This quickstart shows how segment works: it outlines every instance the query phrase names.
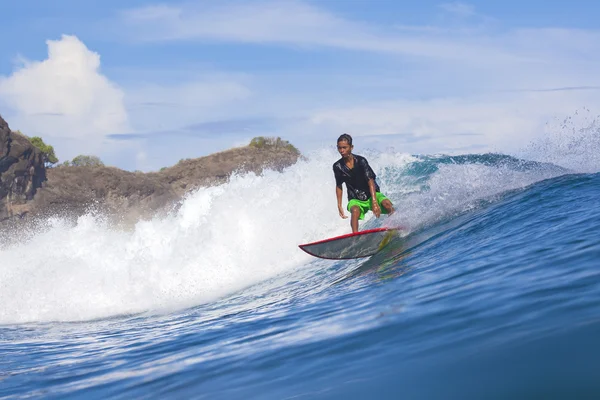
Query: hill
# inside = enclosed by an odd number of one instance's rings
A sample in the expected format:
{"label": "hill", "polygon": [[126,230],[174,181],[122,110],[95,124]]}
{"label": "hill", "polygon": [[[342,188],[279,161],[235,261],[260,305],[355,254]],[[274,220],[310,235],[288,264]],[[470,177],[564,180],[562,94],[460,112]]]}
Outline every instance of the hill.
{"label": "hill", "polygon": [[34,147],[26,137],[10,130],[4,120],[0,116],[0,223],[28,220],[55,215],[74,218],[85,213],[91,207],[113,217],[120,222],[131,223],[167,210],[175,206],[185,193],[200,187],[223,183],[235,172],[245,173],[252,172],[259,174],[266,169],[281,170],[295,163],[301,155],[293,145],[279,138],[254,138],[249,145],[224,151],[199,158],[183,160],[173,166],[165,168],[158,172],[131,172],[108,166],[62,166],[46,168],[39,150]]}

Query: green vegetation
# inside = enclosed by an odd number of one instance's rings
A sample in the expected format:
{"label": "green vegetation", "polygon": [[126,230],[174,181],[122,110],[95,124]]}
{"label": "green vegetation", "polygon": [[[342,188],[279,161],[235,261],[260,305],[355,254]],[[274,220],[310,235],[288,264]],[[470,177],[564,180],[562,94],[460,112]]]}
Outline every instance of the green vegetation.
{"label": "green vegetation", "polygon": [[[56,157],[53,146],[46,144],[41,137],[35,136],[30,138],[18,130],[13,132],[27,137],[34,147],[38,148],[41,152],[45,163],[47,167],[57,163],[60,160]],[[90,155],[79,155],[70,161],[66,161],[56,166],[104,166],[104,164],[99,157]]]}
{"label": "green vegetation", "polygon": [[51,166],[59,161],[54,152],[53,146],[45,144],[45,143],[41,137],[35,136],[30,138],[18,130],[15,132],[28,138],[34,147],[38,148],[41,152],[43,157],[44,162],[47,166]]}
{"label": "green vegetation", "polygon": [[85,155],[79,155],[70,161],[66,161],[58,165],[59,167],[64,166],[68,167],[71,166],[77,167],[80,166],[104,166],[104,164],[99,157],[95,156]]}
{"label": "green vegetation", "polygon": [[300,154],[299,150],[289,142],[285,140],[283,140],[279,137],[266,137],[261,136],[251,139],[249,146],[257,148],[266,148],[270,147],[283,148],[288,150],[296,154]]}
{"label": "green vegetation", "polygon": [[78,155],[77,157],[73,158],[73,159],[70,164],[70,166],[104,166],[104,164],[100,159],[99,157],[90,155]]}

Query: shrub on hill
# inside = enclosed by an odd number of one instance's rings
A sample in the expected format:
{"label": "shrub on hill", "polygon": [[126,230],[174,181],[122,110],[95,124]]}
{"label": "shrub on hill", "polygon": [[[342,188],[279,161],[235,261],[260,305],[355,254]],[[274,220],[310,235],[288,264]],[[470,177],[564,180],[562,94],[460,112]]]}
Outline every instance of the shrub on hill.
{"label": "shrub on hill", "polygon": [[78,155],[70,161],[66,161],[60,166],[76,166],[74,167],[83,166],[104,166],[104,164],[99,157],[91,155]]}
{"label": "shrub on hill", "polygon": [[252,139],[249,145],[250,147],[261,148],[275,147],[276,148],[284,148],[296,154],[300,154],[299,150],[288,141],[284,140],[279,137],[266,137],[260,136]]}

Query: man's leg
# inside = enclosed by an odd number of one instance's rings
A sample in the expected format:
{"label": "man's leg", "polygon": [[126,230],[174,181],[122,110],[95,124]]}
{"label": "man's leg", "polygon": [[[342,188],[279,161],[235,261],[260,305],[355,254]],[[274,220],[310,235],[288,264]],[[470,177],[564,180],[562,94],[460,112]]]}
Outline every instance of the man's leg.
{"label": "man's leg", "polygon": [[352,232],[354,233],[358,232],[358,223],[361,212],[359,207],[357,206],[352,206],[350,210],[351,214],[351,222]]}
{"label": "man's leg", "polygon": [[384,199],[381,203],[381,204],[391,216],[394,212],[395,211],[393,205],[389,199]]}

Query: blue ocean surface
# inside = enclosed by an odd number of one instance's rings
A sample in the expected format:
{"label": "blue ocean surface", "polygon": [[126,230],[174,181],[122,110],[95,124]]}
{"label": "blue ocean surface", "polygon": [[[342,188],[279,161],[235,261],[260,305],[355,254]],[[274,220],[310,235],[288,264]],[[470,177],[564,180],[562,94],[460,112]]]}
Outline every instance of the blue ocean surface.
{"label": "blue ocean surface", "polygon": [[73,223],[53,217],[17,242],[6,240],[0,247],[0,398],[113,399],[148,398],[254,399],[600,399],[600,175],[596,157],[530,158],[493,154],[411,156],[390,151],[366,153],[381,186],[397,207],[395,215],[361,221],[361,229],[402,225],[406,229],[381,252],[370,258],[344,261],[321,260],[304,254],[296,245],[350,232],[349,222],[337,216],[331,165],[338,155],[327,149],[282,172],[234,176],[228,184],[192,192],[172,214],[125,227],[113,225],[92,212]]}

